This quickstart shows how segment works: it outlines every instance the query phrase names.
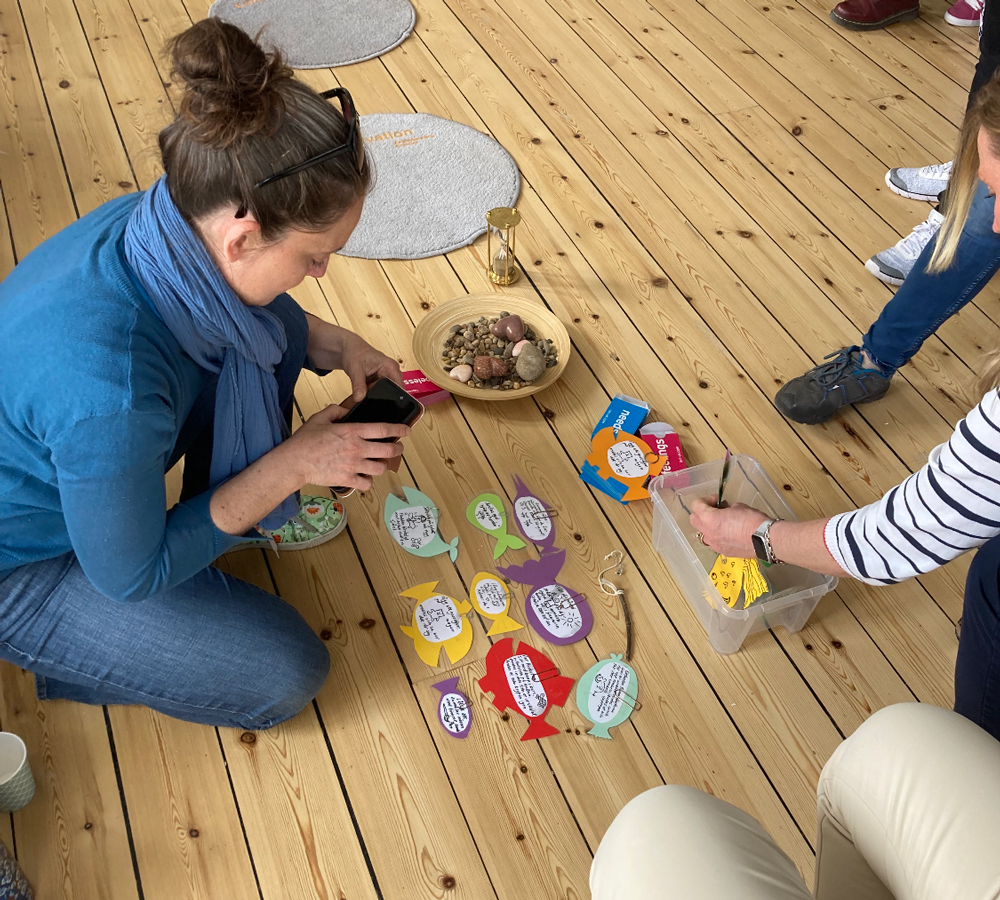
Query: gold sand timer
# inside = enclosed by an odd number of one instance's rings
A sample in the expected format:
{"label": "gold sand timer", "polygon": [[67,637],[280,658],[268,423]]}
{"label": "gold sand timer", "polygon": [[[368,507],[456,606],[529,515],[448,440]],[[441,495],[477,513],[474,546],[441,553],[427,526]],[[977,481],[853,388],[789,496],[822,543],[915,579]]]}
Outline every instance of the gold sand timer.
{"label": "gold sand timer", "polygon": [[516,281],[520,273],[516,265],[515,246],[515,230],[521,219],[520,212],[516,208],[498,207],[489,211],[486,215],[488,226],[487,257],[489,261],[487,271],[490,281],[500,285],[510,285]]}

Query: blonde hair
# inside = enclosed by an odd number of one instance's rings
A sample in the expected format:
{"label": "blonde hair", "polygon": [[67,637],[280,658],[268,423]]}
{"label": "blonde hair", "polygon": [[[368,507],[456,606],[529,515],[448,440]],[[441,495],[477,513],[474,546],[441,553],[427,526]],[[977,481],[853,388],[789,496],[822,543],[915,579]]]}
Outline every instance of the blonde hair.
{"label": "blonde hair", "polygon": [[[937,236],[935,248],[927,267],[927,273],[938,274],[954,263],[958,244],[968,216],[979,182],[980,159],[978,137],[981,130],[985,131],[994,152],[1000,155],[1000,73],[980,89],[965,116],[947,190],[947,199],[943,222]],[[1000,386],[1000,347],[987,354],[979,382],[984,392]]]}

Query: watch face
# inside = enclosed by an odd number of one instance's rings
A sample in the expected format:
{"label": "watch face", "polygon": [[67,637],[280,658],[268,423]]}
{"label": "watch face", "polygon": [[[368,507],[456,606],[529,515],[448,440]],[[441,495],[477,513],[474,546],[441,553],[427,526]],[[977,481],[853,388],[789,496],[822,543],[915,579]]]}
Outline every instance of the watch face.
{"label": "watch face", "polygon": [[752,542],[756,556],[760,560],[767,562],[768,558],[766,549],[763,537],[755,533],[752,537]]}

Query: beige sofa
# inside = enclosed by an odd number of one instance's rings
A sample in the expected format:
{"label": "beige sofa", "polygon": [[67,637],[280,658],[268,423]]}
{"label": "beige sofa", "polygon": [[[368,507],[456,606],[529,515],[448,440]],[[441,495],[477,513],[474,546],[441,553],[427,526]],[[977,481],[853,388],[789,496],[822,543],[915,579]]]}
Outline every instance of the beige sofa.
{"label": "beige sofa", "polygon": [[819,779],[816,881],[811,895],[793,864],[754,818],[725,802],[693,788],[673,785],[655,788],[637,797],[623,808],[602,840],[591,868],[592,900],[910,900],[1000,900],[1000,743],[974,724],[949,710],[916,703],[891,706],[876,713],[834,752]]}

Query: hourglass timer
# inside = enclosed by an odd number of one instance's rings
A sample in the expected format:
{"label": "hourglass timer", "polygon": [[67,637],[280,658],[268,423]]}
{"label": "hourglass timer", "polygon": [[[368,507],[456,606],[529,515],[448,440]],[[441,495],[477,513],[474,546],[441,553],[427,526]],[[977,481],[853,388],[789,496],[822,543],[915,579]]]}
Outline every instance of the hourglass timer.
{"label": "hourglass timer", "polygon": [[490,210],[486,215],[488,230],[487,256],[488,260],[487,272],[491,281],[500,285],[510,285],[516,281],[520,273],[516,265],[515,248],[515,230],[522,217],[516,208],[499,207]]}

